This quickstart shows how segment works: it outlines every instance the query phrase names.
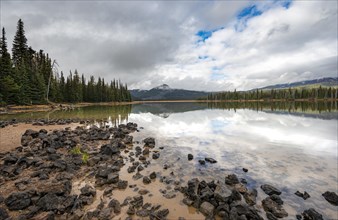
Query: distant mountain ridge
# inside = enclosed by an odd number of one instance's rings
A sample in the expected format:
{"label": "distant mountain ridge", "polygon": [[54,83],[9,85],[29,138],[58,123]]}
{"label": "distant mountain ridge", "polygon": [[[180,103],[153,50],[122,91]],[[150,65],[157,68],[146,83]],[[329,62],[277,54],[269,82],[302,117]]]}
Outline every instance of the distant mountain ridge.
{"label": "distant mountain ridge", "polygon": [[194,100],[200,98],[205,97],[209,94],[208,92],[198,91],[179,89],[174,89],[170,87],[166,84],[161,85],[153,88],[149,90],[140,90],[138,89],[130,90],[131,95],[133,100]]}
{"label": "distant mountain ridge", "polygon": [[320,86],[318,85],[325,86],[338,86],[338,77],[327,77],[323,78],[310,80],[300,81],[291,83],[277,84],[264,87],[258,89],[282,89],[295,87],[308,86]]}
{"label": "distant mountain ridge", "polygon": [[[208,94],[221,92],[222,91],[214,92],[197,91],[191,90],[179,89],[175,89],[166,84],[161,85],[153,88],[149,90],[144,90],[136,89],[130,90],[131,95],[133,100],[190,100],[194,100],[207,97]],[[284,89],[296,87],[324,86],[338,86],[338,77],[326,77],[324,78],[287,83],[271,85],[260,88],[256,88],[259,89],[266,90],[273,89]],[[253,89],[251,90],[257,90]]]}

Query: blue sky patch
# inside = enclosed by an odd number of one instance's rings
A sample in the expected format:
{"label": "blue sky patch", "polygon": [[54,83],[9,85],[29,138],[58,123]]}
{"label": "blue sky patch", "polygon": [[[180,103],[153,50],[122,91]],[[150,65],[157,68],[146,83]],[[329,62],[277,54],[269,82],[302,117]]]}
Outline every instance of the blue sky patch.
{"label": "blue sky patch", "polygon": [[201,41],[205,41],[207,39],[212,36],[212,31],[206,31],[200,30],[202,31],[199,31],[195,34],[201,38]]}
{"label": "blue sky patch", "polygon": [[292,2],[292,0],[284,0],[286,1],[282,1],[282,6],[287,9],[289,8]]}
{"label": "blue sky patch", "polygon": [[262,14],[262,12],[258,10],[257,6],[256,5],[252,5],[252,6],[247,7],[243,9],[239,13],[237,16],[238,19],[247,18],[258,16]]}
{"label": "blue sky patch", "polygon": [[211,37],[213,33],[219,30],[221,30],[225,28],[223,27],[219,27],[221,28],[217,28],[212,30],[201,30],[196,33],[196,37],[197,36],[201,38],[197,41],[200,42],[202,41],[205,42],[205,40]]}

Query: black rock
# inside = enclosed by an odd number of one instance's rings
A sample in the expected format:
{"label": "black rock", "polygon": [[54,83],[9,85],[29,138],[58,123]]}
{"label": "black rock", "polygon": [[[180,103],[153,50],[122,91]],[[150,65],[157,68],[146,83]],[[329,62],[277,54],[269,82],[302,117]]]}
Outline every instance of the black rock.
{"label": "black rock", "polygon": [[236,190],[232,190],[232,192],[231,197],[233,201],[240,201],[241,199],[241,194]]}
{"label": "black rock", "polygon": [[108,207],[113,208],[115,214],[116,213],[120,213],[121,211],[121,206],[119,201],[115,199],[113,199],[109,202]]}
{"label": "black rock", "polygon": [[206,161],[205,163],[205,160],[199,160],[200,165],[205,165]]}
{"label": "black rock", "polygon": [[315,210],[316,209],[311,208],[307,210],[306,210],[302,213],[303,217],[304,220],[323,220],[323,219],[322,215]]}
{"label": "black rock", "polygon": [[142,153],[144,155],[149,155],[149,151],[150,153],[149,148],[145,148]]}
{"label": "black rock", "polygon": [[327,191],[321,195],[327,200],[327,201],[333,205],[338,206],[338,196],[335,192],[331,192]]}
{"label": "black rock", "polygon": [[8,218],[9,218],[9,216],[6,210],[5,209],[0,207],[0,220],[4,220]]}
{"label": "black rock", "polygon": [[40,133],[31,129],[28,129],[28,131],[27,129],[23,135],[24,136],[30,136],[34,138],[37,138],[39,134]]}
{"label": "black rock", "polygon": [[53,148],[48,147],[47,149],[46,147],[46,152],[50,154],[55,154],[56,152],[57,151]]}
{"label": "black rock", "polygon": [[39,199],[36,205],[42,209],[42,210],[47,211],[54,211],[58,210],[61,206],[62,202],[60,198],[54,194],[53,193],[49,193]]}
{"label": "black rock", "polygon": [[95,188],[89,185],[85,185],[84,187],[80,189],[81,193],[81,195],[88,196],[94,196],[96,195],[96,191]]}
{"label": "black rock", "polygon": [[117,183],[119,180],[119,174],[115,173],[109,173],[107,179],[107,183],[110,184],[112,183],[113,184]]}
{"label": "black rock", "polygon": [[15,192],[5,199],[5,203],[9,210],[21,210],[27,208],[31,203],[31,196],[26,192]]}
{"label": "black rock", "polygon": [[280,205],[276,202],[270,197],[268,197],[263,200],[262,201],[262,205],[264,209],[267,213],[269,212],[274,216],[278,218],[288,217],[288,213],[283,209],[281,205]]}
{"label": "black rock", "polygon": [[255,189],[251,190],[250,190],[244,193],[243,196],[245,200],[248,205],[252,206],[256,204],[257,192],[257,190]]}
{"label": "black rock", "polygon": [[127,214],[130,215],[134,215],[135,213],[135,208],[133,206],[129,206],[128,211],[127,209]]}
{"label": "black rock", "polygon": [[225,183],[229,185],[234,185],[239,183],[239,181],[236,175],[235,174],[232,174],[228,175],[225,179]]}
{"label": "black rock", "polygon": [[301,220],[302,218],[302,216],[298,214],[297,213],[296,218],[297,220]]}
{"label": "black rock", "polygon": [[154,159],[158,159],[160,157],[160,153],[158,152],[154,153],[152,155],[153,160]]}
{"label": "black rock", "polygon": [[248,172],[248,169],[246,168],[241,169],[245,172]]}
{"label": "black rock", "polygon": [[4,159],[3,157],[4,163],[4,165],[8,165],[15,164],[17,162],[18,158],[16,156],[12,155],[10,155],[6,156]]}
{"label": "black rock", "polygon": [[118,184],[117,182],[118,189],[126,189],[128,185],[128,181],[124,180],[119,180]]}
{"label": "black rock", "polygon": [[191,160],[193,160],[193,155],[192,154],[188,154],[188,158],[189,162]]}
{"label": "black rock", "polygon": [[270,196],[271,199],[279,205],[283,205],[284,201],[281,199],[279,195],[274,194]]}
{"label": "black rock", "polygon": [[145,176],[144,178],[143,176],[143,182],[144,184],[148,184],[152,182],[151,181],[149,177]]}
{"label": "black rock", "polygon": [[169,213],[169,210],[168,209],[165,209],[158,211],[151,215],[154,216],[156,217],[153,219],[166,219],[166,217]]}
{"label": "black rock", "polygon": [[305,200],[309,198],[310,198],[310,196],[305,190],[304,193],[303,199]]}
{"label": "black rock", "polygon": [[150,179],[155,179],[157,175],[155,174],[157,173],[153,172],[149,175]]}
{"label": "black rock", "polygon": [[155,139],[151,137],[149,137],[143,140],[143,142],[144,142],[146,146],[148,146],[152,148],[155,147]]}
{"label": "black rock", "polygon": [[298,191],[294,194],[304,199],[305,200],[309,198],[310,198],[310,196],[305,190],[304,193],[302,193]]}
{"label": "black rock", "polygon": [[281,191],[274,187],[270,185],[266,184],[262,185],[261,184],[261,189],[268,195],[274,195],[272,194],[280,195],[281,193]]}
{"label": "black rock", "polygon": [[100,149],[100,153],[105,155],[112,156],[114,154],[116,154],[120,152],[118,148],[116,147],[118,146],[114,146],[111,144],[104,144],[106,145],[102,145]]}
{"label": "black rock", "polygon": [[206,161],[210,163],[217,163],[217,161],[215,159],[211,158],[207,158],[209,157],[205,158],[205,162]]}

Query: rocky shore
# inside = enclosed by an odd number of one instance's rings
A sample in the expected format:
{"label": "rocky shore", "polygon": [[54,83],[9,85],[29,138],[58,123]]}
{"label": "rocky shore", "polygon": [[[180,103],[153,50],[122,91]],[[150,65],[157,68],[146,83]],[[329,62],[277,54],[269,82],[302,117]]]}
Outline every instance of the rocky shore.
{"label": "rocky shore", "polygon": [[[176,177],[169,164],[163,164],[155,169],[150,166],[154,161],[166,156],[162,153],[163,147],[156,145],[156,140],[151,137],[144,138],[140,141],[135,140],[132,133],[140,131],[135,123],[122,124],[116,127],[89,125],[88,121],[70,119],[68,120],[41,120],[26,122],[39,126],[78,123],[76,128],[57,129],[49,132],[45,129],[35,130],[27,129],[21,138],[21,145],[11,151],[0,154],[0,219],[34,219],[38,220],[47,219],[177,219],[268,219],[272,220],[289,217],[281,197],[282,190],[268,184],[264,184],[259,187],[266,195],[262,201],[257,200],[258,190],[249,186],[246,179],[239,178],[234,174],[224,174],[223,181],[206,181],[202,179],[195,178],[184,180]],[[311,220],[324,219],[321,212],[309,207],[295,216],[299,219]],[[331,205],[338,206],[338,195],[334,192],[324,192],[323,196]],[[212,158],[206,158],[197,160],[201,166],[218,163]],[[305,200],[311,197],[307,192],[296,191],[294,196],[299,196]],[[17,120],[7,122],[0,122],[0,127],[18,124]],[[188,207],[190,213],[196,212],[194,216],[180,212],[182,207]],[[196,160],[190,153],[185,160],[190,161]],[[243,168],[243,172],[248,172],[247,168]],[[170,203],[166,201],[175,201]]]}

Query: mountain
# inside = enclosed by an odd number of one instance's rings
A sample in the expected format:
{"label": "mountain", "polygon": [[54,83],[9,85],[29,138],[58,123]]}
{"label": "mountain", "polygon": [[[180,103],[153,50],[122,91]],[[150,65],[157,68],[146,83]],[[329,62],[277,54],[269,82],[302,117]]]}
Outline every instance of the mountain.
{"label": "mountain", "polygon": [[171,88],[166,84],[164,84],[153,88],[149,90],[140,90],[138,89],[130,90],[131,95],[133,100],[196,100],[196,99],[205,97],[210,93],[201,91],[196,91],[180,89],[175,89]]}
{"label": "mountain", "polygon": [[338,77],[333,78],[331,77],[328,77],[324,78],[316,79],[312,80],[300,81],[291,83],[279,84],[267,86],[259,89],[282,89],[296,87],[308,87],[312,86],[316,87],[323,86],[338,86]]}

